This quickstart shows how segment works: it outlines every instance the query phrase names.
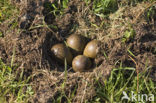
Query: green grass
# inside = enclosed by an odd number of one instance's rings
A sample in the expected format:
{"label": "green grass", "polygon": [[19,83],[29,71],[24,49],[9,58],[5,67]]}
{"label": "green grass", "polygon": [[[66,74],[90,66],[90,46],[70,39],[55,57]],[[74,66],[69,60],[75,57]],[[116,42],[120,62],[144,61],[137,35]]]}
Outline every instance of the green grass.
{"label": "green grass", "polygon": [[84,0],[88,6],[91,2],[92,4],[92,11],[93,11],[95,15],[102,17],[104,17],[108,14],[115,12],[118,8],[118,5],[117,0],[93,0],[95,1],[88,0]]}
{"label": "green grass", "polygon": [[[18,14],[20,13],[18,8],[14,6],[11,2],[11,0],[0,0],[0,24],[7,25],[9,26],[9,29],[6,31],[9,31],[15,29],[17,26],[18,28]],[[3,37],[4,35],[0,30],[0,37]]]}
{"label": "green grass", "polygon": [[[123,91],[125,91],[129,97],[130,98],[132,98],[132,92],[134,92],[137,96],[137,94],[141,96],[141,94],[147,94],[149,96],[151,94],[156,95],[156,83],[151,80],[152,79],[148,77],[149,75],[147,71],[148,71],[152,68],[148,67],[147,66],[146,71],[143,72],[138,74],[138,77],[137,74],[135,71],[135,68],[127,67],[125,67],[125,68],[121,66],[121,67],[112,70],[111,75],[110,75],[109,79],[106,80],[102,78],[102,80],[94,80],[96,81],[95,85],[96,91],[96,95],[93,101],[91,102],[101,103],[105,102],[106,103],[133,103],[132,100],[126,101],[128,100],[124,100],[122,101],[121,99],[123,95]],[[133,102],[136,103],[140,103],[138,102]],[[153,102],[150,103],[154,103],[154,100]],[[142,99],[144,100],[146,99]],[[147,101],[143,101],[145,102]]]}
{"label": "green grass", "polygon": [[60,1],[55,1],[54,3],[50,3],[48,2],[44,4],[44,6],[49,12],[50,13],[51,13],[55,16],[60,16],[64,14],[64,9],[68,7],[68,2],[70,1],[66,0],[60,0],[62,1],[58,0]]}
{"label": "green grass", "polygon": [[131,25],[130,24],[127,30],[126,30],[122,39],[123,44],[124,43],[127,42],[131,40],[135,37],[136,34],[134,29],[133,29]]}
{"label": "green grass", "polygon": [[15,68],[6,65],[3,63],[1,59],[0,60],[0,103],[10,102],[11,103],[15,102],[18,103],[27,103],[31,95],[32,97],[33,93],[31,85],[28,84],[30,78],[25,78],[23,74],[23,68],[22,71],[19,75],[19,72],[16,72],[16,69],[18,68],[14,67]]}
{"label": "green grass", "polygon": [[1,23],[6,20],[10,19],[10,17],[14,16],[18,13],[18,9],[13,5],[12,5],[10,0],[0,0],[0,23]]}

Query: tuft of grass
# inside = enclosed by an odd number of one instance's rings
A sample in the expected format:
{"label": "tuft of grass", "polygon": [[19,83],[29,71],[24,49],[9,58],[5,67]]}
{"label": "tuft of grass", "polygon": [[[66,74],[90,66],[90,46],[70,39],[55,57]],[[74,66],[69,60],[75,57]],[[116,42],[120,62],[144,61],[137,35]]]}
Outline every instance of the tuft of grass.
{"label": "tuft of grass", "polygon": [[92,9],[95,15],[99,16],[100,17],[104,17],[108,14],[115,12],[118,8],[118,4],[117,0],[95,0],[93,1],[89,0],[85,0],[85,1],[87,4],[92,3]]}
{"label": "tuft of grass", "polygon": [[131,25],[130,24],[127,30],[126,30],[122,39],[122,42],[127,42],[131,40],[135,37],[136,34],[135,31]]}
{"label": "tuft of grass", "polygon": [[64,9],[68,7],[68,4],[69,0],[60,0],[62,1],[59,0],[57,1],[56,1],[53,3],[52,4],[48,2],[46,3],[45,3],[44,7],[48,9],[50,12],[48,13],[52,14],[51,13],[55,16],[58,16],[63,15],[64,11]]}
{"label": "tuft of grass", "polygon": [[[145,94],[149,95],[151,94],[156,95],[156,87],[155,89],[156,83],[152,81],[152,79],[148,77],[149,75],[150,74],[146,72],[149,71],[150,67],[146,67],[147,69],[143,72],[138,75],[139,79],[138,80],[135,72],[135,68],[128,67],[124,67],[120,66],[119,68],[113,69],[110,76],[108,80],[104,80],[103,78],[100,80],[96,80],[96,95],[93,101],[91,102],[101,103],[105,102],[106,103],[121,103],[119,102],[126,103],[132,103],[132,101],[130,100],[123,100],[122,102],[123,92],[127,94],[131,100],[132,96],[132,92],[133,92],[137,95],[141,96],[141,94]],[[139,100],[139,98],[140,97],[136,96],[137,100]],[[139,89],[137,91],[137,87],[138,85]],[[145,99],[144,97],[144,102],[146,102]],[[141,101],[137,101],[135,103],[139,102]],[[150,102],[153,103],[154,103],[154,101]],[[139,85],[136,84],[139,83]]]}
{"label": "tuft of grass", "polygon": [[33,95],[33,93],[31,85],[28,84],[30,78],[24,78],[23,73],[23,69],[22,72],[21,71],[20,76],[18,72],[14,72],[16,71],[16,68],[13,68],[4,64],[0,58],[0,103],[13,102],[20,103],[24,102],[24,103],[28,102],[29,98],[29,97]]}
{"label": "tuft of grass", "polygon": [[0,0],[0,23],[1,23],[6,20],[10,19],[10,17],[14,16],[17,12],[18,14],[18,9],[13,5],[11,4],[11,0]]}
{"label": "tuft of grass", "polygon": [[[20,13],[19,9],[14,5],[13,5],[11,0],[0,0],[0,24],[7,25],[8,26],[8,30],[6,31],[10,31],[13,30],[18,27],[18,23],[19,25],[18,20],[18,16]],[[2,34],[4,33],[0,31],[0,37],[2,37],[6,34]]]}

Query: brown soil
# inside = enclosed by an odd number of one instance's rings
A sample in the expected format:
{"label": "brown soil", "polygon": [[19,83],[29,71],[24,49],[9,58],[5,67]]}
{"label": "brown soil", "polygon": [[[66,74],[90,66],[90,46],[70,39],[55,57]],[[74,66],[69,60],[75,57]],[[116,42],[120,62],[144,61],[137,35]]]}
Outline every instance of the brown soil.
{"label": "brown soil", "polygon": [[[94,78],[107,77],[111,70],[119,65],[116,61],[122,62],[124,67],[125,66],[135,67],[142,71],[145,69],[146,65],[151,66],[151,76],[155,81],[156,77],[156,14],[154,17],[155,19],[149,20],[151,21],[145,19],[145,13],[142,13],[139,17],[138,15],[140,12],[148,3],[143,3],[132,8],[128,7],[119,9],[117,12],[122,12],[122,15],[112,14],[109,19],[103,19],[93,16],[85,5],[81,0],[72,0],[62,16],[56,17],[48,12],[51,12],[44,7],[47,2],[52,4],[53,0],[29,0],[29,2],[26,2],[23,7],[23,2],[16,2],[23,12],[19,17],[19,28],[23,30],[17,35],[17,30],[6,32],[9,28],[9,24],[5,23],[0,26],[1,29],[3,26],[2,32],[4,33],[4,37],[0,38],[0,57],[6,64],[10,65],[13,53],[13,49],[15,48],[14,62],[14,66],[18,66],[19,71],[24,68],[24,72],[26,77],[32,75],[32,79],[31,82],[35,91],[35,95],[29,102],[36,103],[48,103],[52,102],[64,91],[65,94],[69,96],[76,88],[74,100],[73,98],[72,102],[74,103],[82,101],[82,102],[86,99],[92,98],[95,94],[93,83]],[[50,49],[54,44],[59,43],[64,41],[66,37],[74,33],[83,34],[91,39],[96,38],[101,41],[100,52],[98,56],[95,61],[98,66],[97,68],[90,72],[80,73],[73,73],[72,68],[68,65],[68,74],[66,78],[64,70],[64,65],[60,65],[54,58],[51,54]],[[128,25],[125,22],[126,20],[135,25],[132,25],[136,32],[136,35],[133,39],[126,42],[125,44],[121,42],[122,37],[124,32],[128,29]],[[94,22],[98,25],[101,21],[105,21],[111,25],[114,24],[118,25],[120,23],[124,25],[124,27],[114,28],[116,27],[106,28],[104,24],[103,29],[98,29],[92,26],[88,21]],[[133,58],[127,51],[129,48],[135,56],[134,60]],[[48,25],[53,25],[57,26],[57,29],[49,26],[45,26],[46,23]],[[114,19],[113,16],[118,16],[123,19]],[[62,89],[62,83],[65,82],[66,84],[65,88]],[[109,58],[105,58],[103,54],[104,50],[108,57]],[[67,101],[64,97],[61,101]],[[43,27],[37,27],[40,25],[44,25]]]}

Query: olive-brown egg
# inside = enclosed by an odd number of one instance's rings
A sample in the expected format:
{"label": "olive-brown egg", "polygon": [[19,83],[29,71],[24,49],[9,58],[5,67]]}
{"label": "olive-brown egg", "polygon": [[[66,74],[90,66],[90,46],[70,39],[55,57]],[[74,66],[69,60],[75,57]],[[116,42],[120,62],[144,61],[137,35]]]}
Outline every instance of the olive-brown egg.
{"label": "olive-brown egg", "polygon": [[71,52],[70,51],[68,47],[66,47],[66,45],[59,43],[61,44],[55,44],[51,49],[52,52],[55,57],[62,63],[64,63],[65,58],[66,59],[68,64],[71,64],[72,62],[73,57]]}
{"label": "olive-brown egg", "polygon": [[86,41],[84,37],[80,35],[74,34],[72,35],[70,35],[67,39],[67,45],[71,48],[76,52],[79,54],[80,53],[82,53],[85,47],[86,43]]}
{"label": "olive-brown egg", "polygon": [[90,58],[95,58],[98,52],[98,43],[100,43],[96,40],[93,40],[89,42],[86,46],[84,50],[83,55],[84,55]]}
{"label": "olive-brown egg", "polygon": [[89,58],[83,55],[79,55],[75,57],[72,62],[72,67],[74,71],[78,72],[82,72],[87,70],[90,69],[91,65],[91,62]]}

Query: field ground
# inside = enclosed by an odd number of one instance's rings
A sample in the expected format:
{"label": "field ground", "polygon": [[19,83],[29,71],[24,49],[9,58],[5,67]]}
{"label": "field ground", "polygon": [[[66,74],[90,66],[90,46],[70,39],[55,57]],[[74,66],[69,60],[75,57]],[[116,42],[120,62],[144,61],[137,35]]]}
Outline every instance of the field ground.
{"label": "field ground", "polygon": [[[150,94],[156,95],[156,0],[22,0],[0,0],[0,103],[58,103],[132,103],[132,99],[122,101],[123,91],[125,91],[131,99],[131,92],[133,92],[138,95],[144,94],[148,94],[148,99],[143,98],[144,102],[149,102],[153,103],[156,101],[156,97],[150,100]],[[57,62],[51,54],[50,50],[53,45],[57,43],[61,43],[65,42],[67,37],[72,34],[79,34],[85,36],[88,40],[96,39],[100,41],[99,50],[100,50],[94,61],[94,67],[92,71],[79,73],[80,72],[74,72],[71,67],[65,64],[63,65]],[[140,101],[136,96],[137,102],[141,102]]]}

